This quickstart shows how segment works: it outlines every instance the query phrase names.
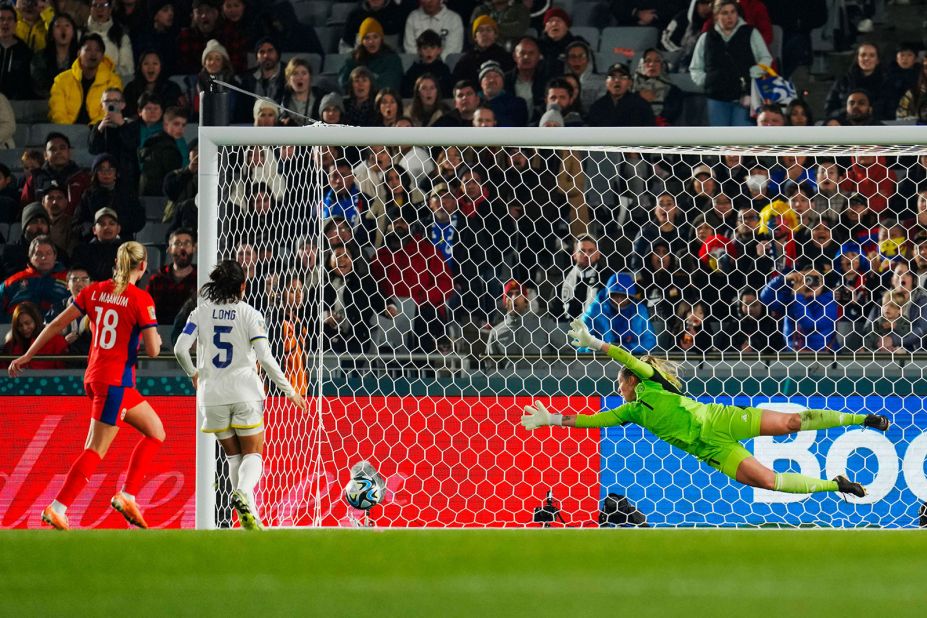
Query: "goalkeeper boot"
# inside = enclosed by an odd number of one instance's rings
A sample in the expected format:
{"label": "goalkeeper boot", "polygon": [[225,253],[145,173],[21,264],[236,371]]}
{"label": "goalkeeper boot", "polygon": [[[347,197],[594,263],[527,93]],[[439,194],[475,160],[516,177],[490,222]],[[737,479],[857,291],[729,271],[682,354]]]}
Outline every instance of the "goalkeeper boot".
{"label": "goalkeeper boot", "polygon": [[864,426],[873,428],[883,432],[887,431],[890,426],[890,422],[887,417],[875,414],[868,414],[864,421]]}
{"label": "goalkeeper boot", "polygon": [[41,518],[43,522],[58,530],[69,530],[69,523],[66,514],[58,513],[52,509],[51,504],[43,510]]}
{"label": "goalkeeper boot", "polygon": [[128,497],[122,492],[118,492],[111,500],[111,506],[125,517],[128,523],[143,529],[147,529],[148,527],[136,502]]}
{"label": "goalkeeper boot", "polygon": [[833,479],[838,485],[838,492],[853,495],[862,498],[867,494],[866,490],[860,483],[852,482],[846,477],[842,475],[839,475]]}
{"label": "goalkeeper boot", "polygon": [[233,490],[230,501],[238,514],[241,527],[247,530],[263,530],[263,525],[259,518],[254,512],[247,497],[243,491],[239,490]]}

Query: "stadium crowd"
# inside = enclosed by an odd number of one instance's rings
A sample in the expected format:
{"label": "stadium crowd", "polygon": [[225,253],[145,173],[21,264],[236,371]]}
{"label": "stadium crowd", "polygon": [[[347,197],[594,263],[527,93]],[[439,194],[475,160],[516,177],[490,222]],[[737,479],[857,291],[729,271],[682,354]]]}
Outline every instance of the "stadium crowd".
{"label": "stadium crowd", "polygon": [[[769,103],[750,113],[750,84],[775,65],[785,78],[812,61],[812,30],[834,22],[823,0],[797,3],[754,0],[639,0],[553,4],[547,0],[370,0],[348,3],[294,3],[235,0],[21,0],[0,6],[0,146],[0,225],[3,244],[0,322],[10,323],[2,351],[17,355],[86,283],[108,277],[119,242],[135,238],[148,244],[156,270],[145,283],[155,300],[160,324],[182,324],[196,294],[197,144],[191,133],[202,90],[216,77],[264,98],[231,93],[232,124],[302,126],[315,122],[394,127],[761,125],[877,125],[886,120],[927,120],[927,62],[917,44],[901,44],[885,59],[874,42],[861,41],[847,74],[837,77],[822,110],[797,97],[785,107]],[[927,328],[927,157],[684,157],[557,150],[334,146],[311,153],[292,147],[238,149],[225,157],[221,246],[245,265],[251,277],[248,296],[280,329],[287,373],[300,374],[321,318],[326,349],[357,354],[383,348],[429,353],[479,349],[495,355],[555,353],[565,348],[561,325],[580,314],[605,341],[619,341],[633,351],[921,350]],[[835,32],[848,41],[872,28],[870,3],[861,2],[852,24],[842,18]],[[47,353],[87,351],[86,324],[75,323]],[[325,220],[321,246],[306,233],[320,216]],[[574,25],[582,14],[583,22],[619,26],[608,40],[602,28]],[[321,204],[313,201],[307,188],[324,177]],[[330,21],[343,27],[313,27],[322,12]]]}

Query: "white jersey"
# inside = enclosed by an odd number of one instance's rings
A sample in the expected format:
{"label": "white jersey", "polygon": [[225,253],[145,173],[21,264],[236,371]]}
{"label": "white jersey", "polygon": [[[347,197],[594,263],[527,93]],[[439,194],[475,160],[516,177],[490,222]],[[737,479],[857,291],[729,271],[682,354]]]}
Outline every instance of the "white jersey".
{"label": "white jersey", "polygon": [[209,406],[264,400],[265,394],[262,381],[257,370],[257,356],[254,349],[254,341],[267,338],[265,322],[260,312],[245,302],[218,304],[202,298],[199,305],[190,315],[183,331],[183,335],[195,335],[197,340],[197,358],[196,363],[199,385],[203,395],[203,404]]}

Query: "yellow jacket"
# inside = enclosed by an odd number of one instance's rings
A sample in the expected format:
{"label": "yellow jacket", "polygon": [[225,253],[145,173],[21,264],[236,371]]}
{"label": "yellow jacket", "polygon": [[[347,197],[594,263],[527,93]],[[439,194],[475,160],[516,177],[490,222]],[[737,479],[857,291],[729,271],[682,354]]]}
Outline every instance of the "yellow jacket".
{"label": "yellow jacket", "polygon": [[94,81],[87,93],[82,92],[82,71],[79,63],[80,59],[76,59],[69,70],[61,73],[56,77],[51,88],[49,104],[49,118],[51,122],[58,124],[73,124],[76,120],[80,111],[81,101],[85,100],[91,123],[97,123],[103,118],[104,114],[100,101],[105,90],[111,88],[124,88],[121,79],[112,69],[113,65],[109,58],[104,57],[99,67]]}
{"label": "yellow jacket", "polygon": [[[46,47],[46,39],[48,27],[54,16],[54,7],[48,6],[45,10],[41,12],[40,17],[34,25],[30,25],[22,19],[17,11],[17,22],[15,31],[15,35],[23,41],[36,53],[41,52]],[[78,36],[76,32],[74,36]]]}

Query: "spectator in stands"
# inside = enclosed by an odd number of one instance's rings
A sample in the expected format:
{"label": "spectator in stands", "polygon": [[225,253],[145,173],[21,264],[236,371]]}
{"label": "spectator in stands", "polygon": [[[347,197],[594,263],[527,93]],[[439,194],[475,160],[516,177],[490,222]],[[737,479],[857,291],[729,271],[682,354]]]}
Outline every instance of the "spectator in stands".
{"label": "spectator in stands", "polygon": [[867,90],[854,90],[848,94],[844,111],[832,116],[831,119],[836,121],[839,125],[846,126],[861,126],[882,125],[883,123],[876,118],[874,109],[871,103],[871,97]]}
{"label": "spectator in stands", "polygon": [[[509,356],[516,360],[523,356],[558,355],[560,350],[565,350],[565,339],[563,334],[550,319],[539,313],[530,299],[535,293],[517,279],[511,279],[504,285],[502,297],[505,314],[502,322],[493,327],[489,332],[486,351],[488,355]],[[530,367],[535,361],[531,358],[515,365]]]}
{"label": "spectator in stands", "polygon": [[[407,144],[399,146],[393,158],[395,162],[411,180],[416,186],[425,179],[433,172],[435,165],[428,150],[422,147]],[[394,126],[398,128],[408,128],[414,126],[411,120],[404,116],[399,118]]]}
{"label": "spectator in stands", "polygon": [[701,34],[704,23],[712,14],[712,0],[694,0],[689,3],[687,8],[680,11],[671,19],[661,34],[661,46],[670,56],[670,68],[675,71],[683,67],[688,67],[697,41]]}
{"label": "spectator in stands", "polygon": [[18,17],[14,34],[27,45],[34,52],[41,52],[44,48],[46,40],[47,28],[46,20],[41,16],[41,9],[37,0],[16,0],[16,11]]}
{"label": "spectator in stands", "polygon": [[232,66],[236,73],[244,72],[247,68],[247,54],[252,48],[251,28],[256,21],[243,0],[223,0],[220,6],[221,12],[217,30],[217,37],[228,50]]}
{"label": "spectator in stands", "polygon": [[344,101],[344,112],[343,123],[354,126],[372,126],[375,117],[373,83],[374,77],[371,71],[365,66],[357,66],[350,73],[349,80],[348,95]]}
{"label": "spectator in stands", "polygon": [[371,341],[371,332],[374,318],[381,313],[393,317],[399,313],[395,305],[388,305],[378,286],[378,282],[364,269],[355,269],[355,262],[364,258],[354,255],[349,246],[342,246],[330,251],[327,262],[328,275],[325,279],[327,284],[323,290],[323,332],[327,348],[338,353],[362,354],[368,351]]}
{"label": "spectator in stands", "polygon": [[881,93],[885,83],[885,76],[880,64],[878,47],[874,43],[864,42],[859,45],[856,52],[855,60],[845,75],[838,77],[828,93],[825,105],[825,116],[832,116],[838,113],[846,105],[849,114],[849,98],[852,93],[862,90],[868,93],[874,120],[878,111],[882,109]]}
{"label": "spectator in stands", "polygon": [[760,300],[772,315],[782,321],[782,332],[789,349],[795,351],[836,351],[838,344],[836,338],[836,321],[838,317],[838,306],[831,291],[826,288],[823,274],[809,266],[803,270],[796,270],[783,275],[777,275],[764,287],[760,294]]}
{"label": "spectator in stands", "polygon": [[623,26],[664,28],[670,15],[664,10],[666,3],[658,0],[629,0],[631,1],[610,2],[610,10],[618,25]]}
{"label": "spectator in stands", "polygon": [[394,299],[412,299],[418,309],[412,327],[410,347],[415,351],[430,353],[436,350],[436,340],[444,334],[444,325],[448,318],[447,303],[454,289],[454,281],[445,259],[431,241],[411,232],[409,224],[398,212],[387,213],[388,222],[383,246],[375,253],[370,266],[371,274],[389,303]]}
{"label": "spectator in stands", "polygon": [[[919,210],[918,203],[920,199],[920,194],[927,190],[927,155],[922,154],[917,157],[916,162],[912,162],[907,168],[903,176],[899,181],[896,193],[890,201],[890,209],[896,214],[898,219],[907,223],[910,227],[913,223],[916,227]],[[911,239],[916,238],[918,230],[912,228]]]}
{"label": "spectator in stands", "polygon": [[282,101],[287,83],[284,68],[280,59],[280,54],[275,42],[269,37],[263,37],[255,43],[254,47],[257,63],[255,67],[249,68],[247,72],[240,76],[242,88],[248,91],[275,101]]}
{"label": "spectator in stands", "polygon": [[700,163],[693,168],[692,177],[687,186],[686,195],[679,198],[688,201],[689,205],[682,205],[684,211],[691,219],[711,208],[712,200],[719,188],[712,168],[706,164]]}
{"label": "spectator in stands", "polygon": [[[470,17],[472,28],[474,47],[487,48],[485,44],[480,42],[479,27],[488,23],[479,19],[488,18],[492,20],[494,33],[494,40],[498,40],[501,46],[508,48],[517,43],[518,39],[525,34],[530,25],[530,14],[526,3],[516,0],[486,0],[474,9]],[[456,79],[476,79],[476,75],[455,75]],[[479,67],[486,60],[495,60],[506,66],[497,58],[484,58],[474,66]]]}
{"label": "spectator in stands", "polygon": [[564,58],[567,46],[578,38],[570,32],[571,20],[566,11],[558,7],[549,8],[544,14],[543,21],[544,30],[538,40],[539,47],[546,66],[547,75],[561,75],[564,71]]}
{"label": "spectator in stands", "polygon": [[761,75],[762,71],[758,64],[771,65],[772,58],[760,32],[739,16],[736,0],[715,1],[713,13],[714,25],[704,32],[697,41],[689,68],[691,76],[696,85],[704,88],[708,99],[709,124],[713,126],[747,126],[751,125],[748,107],[751,80]]}
{"label": "spectator in stands", "polygon": [[[514,68],[514,63],[511,53],[507,52],[498,42],[499,32],[499,25],[489,14],[481,14],[475,18],[472,24],[473,46],[465,52],[458,60],[454,68],[453,79],[457,81],[466,80],[478,81],[480,68],[485,62],[493,61],[499,64],[506,72]],[[477,8],[475,12],[488,8],[488,4]]]}
{"label": "spectator in stands", "polygon": [[[118,88],[104,90],[100,105],[104,110],[104,114],[100,122],[90,130],[88,138],[89,150],[92,154],[108,154],[118,161],[124,177],[121,184],[130,186],[137,192],[137,179],[139,174],[138,149],[152,132],[150,128],[151,124],[145,121],[139,122],[129,119],[125,112],[126,102],[122,92]],[[160,102],[156,100],[145,105],[158,105],[158,118],[157,131],[161,130],[160,115]],[[90,218],[97,208],[92,208],[86,215],[87,224],[92,224]],[[90,230],[85,230],[85,235]]]}
{"label": "spectator in stands", "polygon": [[132,79],[135,73],[134,56],[131,40],[124,24],[113,21],[113,0],[91,0],[91,13],[86,25],[86,32],[99,34],[104,42],[105,46],[104,54],[112,63],[114,71],[125,84]]}
{"label": "spectator in stands", "polygon": [[[643,267],[637,274],[637,282],[642,288],[655,330],[661,334],[668,330],[678,332],[677,323],[677,312],[687,290],[691,287],[689,273],[684,270],[677,255],[671,252],[669,242],[659,238],[647,247],[647,252],[643,257]],[[658,335],[658,343],[665,348],[671,347],[671,343]],[[657,328],[658,320],[670,328]]]}
{"label": "spectator in stands", "polygon": [[768,315],[766,308],[759,300],[755,291],[751,288],[745,288],[740,292],[737,315],[726,320],[722,324],[722,330],[729,338],[729,348],[744,353],[765,353],[781,351],[785,348],[785,342],[775,319]]}
{"label": "spectator in stands", "polygon": [[159,52],[152,50],[141,52],[135,78],[126,84],[124,92],[125,102],[124,115],[129,118],[134,118],[138,115],[140,107],[139,98],[144,94],[156,96],[162,109],[173,106],[186,107],[188,103],[178,84],[168,78],[168,74],[164,72],[164,68]]}
{"label": "spectator in stands", "polygon": [[816,189],[816,171],[806,155],[785,155],[777,158],[777,163],[770,168],[769,176],[770,190],[774,193],[785,194],[789,185],[807,183],[812,189]]}
{"label": "spectator in stands", "polygon": [[92,236],[89,241],[83,242],[76,247],[73,254],[74,262],[85,266],[93,280],[100,281],[106,280],[112,277],[118,248],[124,241],[120,235],[121,228],[117,211],[110,208],[100,208],[93,216]]}
{"label": "spectator in stands", "polygon": [[197,251],[196,235],[192,230],[185,228],[178,228],[169,235],[167,251],[172,263],[165,265],[150,279],[147,290],[155,302],[159,323],[172,324],[180,308],[187,299],[196,294],[197,271],[193,259]]}
{"label": "spectator in stands", "polygon": [[[756,29],[761,35],[767,47],[771,45],[773,41],[773,32],[772,23],[764,0],[736,0],[738,12],[746,23]],[[702,33],[707,32],[714,26],[714,22],[717,16],[715,10],[709,15],[702,27]],[[714,4],[713,8],[718,8]]]}
{"label": "spectator in stands", "polygon": [[28,254],[29,264],[22,270],[11,275],[0,284],[0,322],[8,322],[17,304],[27,301],[37,305],[40,315],[49,310],[58,302],[69,295],[66,285],[66,268],[57,260],[58,254],[54,242],[49,236],[37,236],[30,242]]}
{"label": "spectator in stands", "polygon": [[[908,320],[910,324],[910,334],[901,337],[901,346],[908,351],[918,351],[923,349],[927,332],[927,290],[918,282],[922,280],[906,261],[898,261],[892,268],[892,273],[889,292],[907,294],[910,302],[902,305],[902,317]],[[878,309],[874,308],[869,316],[870,322],[879,320]]]}
{"label": "spectator in stands", "polygon": [[660,51],[654,48],[646,49],[640,59],[632,82],[632,91],[636,93],[650,105],[656,120],[657,125],[662,126],[672,125],[683,112],[683,95],[681,90],[671,83],[665,72],[665,65]]}
{"label": "spectator in stands", "polygon": [[711,208],[704,212],[705,220],[717,233],[729,238],[733,238],[738,219],[738,212],[735,210],[733,201],[731,197],[732,191],[731,185],[724,187],[720,187],[718,191],[711,196]]}
{"label": "spectator in stands", "polygon": [[0,262],[0,278],[5,279],[14,273],[26,268],[29,261],[29,247],[32,240],[39,236],[47,236],[49,232],[49,219],[44,207],[38,202],[34,202],[23,209],[21,217],[21,232],[19,240],[3,245],[2,258]]}
{"label": "spectator in stands", "polygon": [[795,98],[787,105],[785,113],[787,126],[814,126],[814,117],[811,108],[805,100],[801,98]]}
{"label": "spectator in stands", "polygon": [[196,233],[198,222],[198,214],[196,200],[198,189],[198,140],[195,138],[188,143],[190,160],[188,165],[180,169],[168,173],[165,177],[163,185],[164,193],[168,199],[168,203],[165,207],[164,220],[172,221],[171,231],[181,228],[187,228]]}
{"label": "spectator in stands", "polygon": [[900,99],[895,115],[896,119],[901,120],[914,118],[920,124],[927,123],[927,56],[920,63],[916,81],[913,87],[906,92]]}
{"label": "spectator in stands", "polygon": [[0,5],[0,91],[11,100],[31,99],[33,95],[30,78],[30,65],[33,54],[33,50],[27,44],[17,37],[16,12],[9,4]]}
{"label": "spectator in stands", "polygon": [[403,76],[401,93],[404,98],[413,97],[414,85],[420,76],[429,75],[438,82],[442,93],[450,93],[453,85],[453,79],[449,68],[441,58],[442,45],[442,38],[435,32],[427,29],[417,38],[418,55],[416,60]]}
{"label": "spectator in stands", "polygon": [[446,7],[443,0],[419,0],[419,8],[411,12],[406,19],[403,40],[403,48],[406,54],[416,54],[416,41],[419,35],[426,30],[433,30],[441,35],[443,42],[443,58],[447,58],[447,54],[454,54],[463,52],[464,34],[464,27],[460,15]]}
{"label": "spectator in stands", "polygon": [[253,108],[253,122],[255,127],[270,127],[277,126],[281,112],[279,106],[272,101],[264,99],[256,99]]}
{"label": "spectator in stands", "polygon": [[311,66],[308,61],[300,57],[294,57],[289,60],[284,71],[285,87],[280,102],[283,107],[290,111],[280,111],[280,124],[287,126],[307,126],[319,118],[319,108],[324,92],[319,88],[312,85],[313,76]]}
{"label": "spectator in stands", "polygon": [[480,103],[477,84],[464,80],[456,83],[453,92],[455,109],[443,115],[433,122],[432,126],[473,126],[473,120],[474,114]]}
{"label": "spectator in stands", "polygon": [[98,103],[104,91],[110,88],[122,89],[121,79],[113,72],[110,60],[104,56],[104,43],[99,34],[91,33],[83,36],[78,57],[69,70],[61,73],[55,78],[51,88],[49,104],[49,120],[57,124],[79,124],[98,123],[102,118],[105,112]]}
{"label": "spectator in stands", "polygon": [[373,217],[377,223],[376,237],[372,243],[375,248],[382,246],[387,223],[386,218],[386,211],[401,213],[405,220],[416,222],[422,218],[424,197],[418,189],[414,187],[412,178],[403,168],[396,166],[390,166],[383,174],[383,182],[377,195],[372,197],[368,216]]}
{"label": "spectator in stands", "polygon": [[[31,302],[25,301],[18,304],[13,311],[10,329],[5,336],[2,351],[2,355],[20,356],[28,350],[37,338],[43,327],[42,316],[37,307]],[[38,355],[60,355],[68,353],[68,344],[64,337],[58,333],[47,344],[38,351]],[[35,360],[26,365],[31,369],[45,370],[66,368],[66,362],[59,360]],[[3,361],[0,366],[4,368],[9,366],[9,361]]]}
{"label": "spectator in stands", "polygon": [[906,290],[890,290],[883,293],[879,317],[871,322],[871,327],[865,338],[864,343],[867,349],[878,352],[902,352],[909,351],[905,344],[906,340],[919,347],[921,342],[912,336],[911,322],[904,314],[904,308],[910,304],[910,293]]}
{"label": "spectator in stands", "polygon": [[[229,55],[225,47],[215,39],[210,39],[207,43],[202,54],[200,71],[194,76],[187,76],[185,80],[188,91],[186,95],[191,104],[193,114],[199,114],[200,93],[209,90],[211,82],[216,79],[235,84],[237,83]],[[236,98],[230,97],[228,101],[230,118],[236,118]]]}
{"label": "spectator in stands", "polygon": [[189,149],[183,134],[187,123],[187,111],[173,106],[165,111],[162,124],[162,131],[153,135],[142,145],[139,156],[141,167],[141,173],[139,183],[139,191],[141,196],[163,196],[163,180],[169,172],[183,167],[189,163]]}
{"label": "spectator in stands", "polygon": [[390,88],[398,92],[401,88],[403,72],[402,62],[398,54],[383,41],[383,28],[375,18],[368,18],[361,23],[358,33],[358,43],[351,55],[342,66],[339,72],[339,79],[342,89],[347,89],[351,73],[356,67],[363,66],[368,68],[373,76],[373,87],[374,93],[382,88]]}
{"label": "spectator in stands", "polygon": [[121,23],[126,29],[132,42],[134,52],[137,56],[141,50],[136,43],[137,36],[148,27],[147,21],[149,16],[149,12],[143,0],[117,0],[113,15],[113,20],[118,23]]}
{"label": "spectator in stands", "polygon": [[633,244],[634,249],[628,257],[628,266],[631,270],[636,272],[647,266],[642,259],[651,253],[653,243],[659,239],[666,242],[670,252],[678,255],[684,252],[692,232],[691,227],[686,223],[673,194],[665,192],[658,196],[653,209],[653,219],[646,222],[642,225]]}
{"label": "spectator in stands", "polygon": [[406,4],[393,2],[395,0],[361,0],[355,8],[348,15],[344,25],[338,47],[339,53],[349,53],[355,46],[357,42],[356,38],[362,22],[368,18],[374,18],[382,25],[385,39],[398,44],[403,33],[405,19],[407,11]]}
{"label": "spectator in stands", "polygon": [[415,126],[425,127],[434,125],[439,119],[450,111],[443,101],[439,82],[435,77],[426,74],[419,77],[414,84],[411,103],[405,109],[405,116],[409,117]]}
{"label": "spectator in stands", "polygon": [[817,191],[812,201],[814,210],[819,214],[835,220],[841,216],[847,205],[847,195],[840,187],[846,181],[843,167],[830,158],[826,160],[819,160],[816,167],[815,176]]}
{"label": "spectator in stands", "polygon": [[0,222],[8,222],[14,219],[15,213],[19,212],[19,201],[21,192],[18,187],[16,180],[8,166],[4,164],[0,163]]}
{"label": "spectator in stands", "polygon": [[[82,24],[86,22],[90,15],[90,9],[88,0],[54,0],[48,4],[53,5],[55,14],[66,13],[72,17],[76,23]],[[149,1],[149,6],[153,3]]]}
{"label": "spectator in stands", "polygon": [[162,61],[162,72],[167,76],[178,74],[177,53],[177,42],[179,27],[175,20],[174,0],[154,0],[148,3],[150,18],[145,28],[137,35],[133,35],[133,41],[135,48],[141,52],[152,50],[157,52]]}
{"label": "spectator in stands", "polygon": [[760,217],[758,211],[751,207],[744,207],[738,211],[737,227],[734,232],[732,250],[727,256],[722,256],[721,267],[728,275],[730,283],[736,287],[747,287],[752,290],[762,288],[775,267],[769,236],[759,234]]}
{"label": "spectator in stands", "polygon": [[578,79],[582,89],[581,98],[582,108],[587,111],[595,101],[606,94],[606,77],[595,72],[594,52],[586,41],[581,38],[577,38],[565,47],[565,70],[572,74]]}
{"label": "spectator in stands", "polygon": [[[48,98],[54,78],[60,73],[69,69],[77,58],[79,49],[79,28],[73,18],[64,12],[55,15],[49,25],[46,44],[42,52],[36,53],[32,56],[30,71],[32,86],[36,96],[43,98]],[[2,44],[3,21],[3,11],[0,9],[0,44]]]}
{"label": "spectator in stands", "polygon": [[[52,320],[74,302],[80,292],[92,282],[90,275],[86,268],[79,264],[73,263],[67,270],[67,286],[70,296],[57,304],[44,316],[46,323]],[[74,355],[85,355],[89,352],[92,342],[91,331],[89,327],[89,321],[86,316],[82,316],[67,325],[62,333],[68,346],[67,353]],[[82,365],[78,362],[77,367],[81,369]]]}
{"label": "spectator in stands", "polygon": [[868,200],[868,208],[877,215],[881,215],[889,205],[889,199],[894,195],[896,188],[896,173],[888,167],[886,157],[882,156],[862,155],[856,155],[852,157],[853,164],[847,171],[844,187],[848,192],[863,194]]}
{"label": "spectator in stands", "polygon": [[496,122],[495,126],[514,127],[527,125],[528,113],[524,99],[504,91],[504,73],[502,68],[499,64],[488,60],[480,69],[480,75],[481,95],[484,106],[488,106],[494,113]]}
{"label": "spectator in stands", "polygon": [[732,181],[742,185],[748,173],[747,168],[749,161],[745,161],[744,157],[738,154],[724,154],[719,157],[718,163],[712,166],[712,171],[716,180],[722,185]]}
{"label": "spectator in stands", "polygon": [[884,120],[891,120],[896,118],[897,112],[901,99],[907,92],[915,87],[921,69],[917,62],[917,51],[912,43],[903,42],[898,44],[894,58],[885,70],[885,80],[881,94],[882,104],[881,109],[877,110],[877,116]]}
{"label": "spectator in stands", "polygon": [[515,61],[515,68],[508,72],[505,76],[504,86],[506,91],[522,98],[526,101],[529,112],[529,122],[539,118],[546,105],[544,101],[544,89],[547,79],[547,75],[541,62],[540,49],[536,38],[528,36],[523,36],[516,45],[513,54]]}
{"label": "spectator in stands", "polygon": [[567,322],[582,315],[605,286],[611,273],[607,269],[595,237],[591,235],[582,235],[574,243],[574,250],[571,256],[573,265],[565,274],[557,298],[551,302],[550,312],[558,321]]}
{"label": "spectator in stands", "polygon": [[756,120],[756,125],[761,127],[770,126],[775,127],[786,126],[787,120],[785,115],[781,107],[778,103],[765,103],[760,108]]}
{"label": "spectator in stands", "polygon": [[864,195],[857,193],[851,193],[848,198],[848,204],[842,215],[838,229],[846,233],[846,240],[855,242],[862,246],[867,255],[876,246],[879,228],[877,216],[869,208],[869,199]]}
{"label": "spectator in stands", "polygon": [[361,246],[365,246],[370,240],[370,233],[376,222],[365,216],[369,208],[368,200],[357,185],[352,167],[348,161],[341,159],[334,164],[328,171],[328,179],[329,187],[323,196],[321,212],[323,220],[332,217],[341,217],[345,219],[352,231],[353,235]]}
{"label": "spectator in stands", "polygon": [[[102,209],[110,209],[116,212],[121,234],[124,240],[132,240],[137,232],[145,225],[145,211],[139,201],[136,184],[131,180],[123,180],[117,158],[105,152],[95,158],[91,169],[92,179],[90,187],[83,193],[80,206],[73,221],[75,233],[80,240],[89,241],[97,220],[97,214]],[[94,271],[94,280],[102,280],[110,277],[97,277]]]}
{"label": "spectator in stands", "polygon": [[190,26],[182,28],[177,36],[174,44],[178,52],[176,69],[182,74],[190,75],[198,72],[201,67],[203,54],[208,42],[215,39],[219,34],[219,17],[218,0],[193,0],[192,6],[193,10]]}
{"label": "spectator in stands", "polygon": [[676,348],[684,352],[691,351],[699,353],[710,351],[715,347],[714,342],[715,338],[708,324],[708,311],[705,304],[698,301],[688,306],[688,310],[681,315],[682,319],[675,323],[672,333],[674,337],[674,343]]}
{"label": "spectator in stands", "polygon": [[74,228],[74,219],[68,206],[67,188],[52,180],[38,195],[40,201],[47,214],[49,223],[49,235],[56,246],[60,251],[59,256],[66,263],[80,239]]}
{"label": "spectator in stands", "polygon": [[841,244],[834,239],[831,230],[835,222],[819,215],[811,210],[806,226],[810,233],[798,248],[798,254],[795,262],[801,266],[810,264],[820,272],[825,273],[831,268],[841,249]]}
{"label": "spectator in stands", "polygon": [[399,93],[389,88],[383,88],[377,94],[374,105],[376,112],[376,116],[373,126],[394,127],[399,117],[401,103],[401,99]]}
{"label": "spectator in stands", "polygon": [[631,91],[632,79],[629,69],[623,63],[615,63],[609,68],[606,82],[607,94],[596,101],[590,108],[586,118],[589,126],[654,126],[656,122],[651,106],[639,95]]}
{"label": "spectator in stands", "polygon": [[353,169],[353,177],[357,187],[368,199],[374,199],[382,194],[384,186],[384,172],[393,165],[392,155],[389,149],[383,146],[375,145],[364,149],[365,159]]}
{"label": "spectator in stands", "polygon": [[592,334],[603,341],[621,346],[634,354],[647,353],[656,346],[656,337],[650,322],[650,316],[645,304],[636,300],[637,288],[632,275],[628,273],[615,273],[609,279],[606,286],[588,307],[581,318]]}

